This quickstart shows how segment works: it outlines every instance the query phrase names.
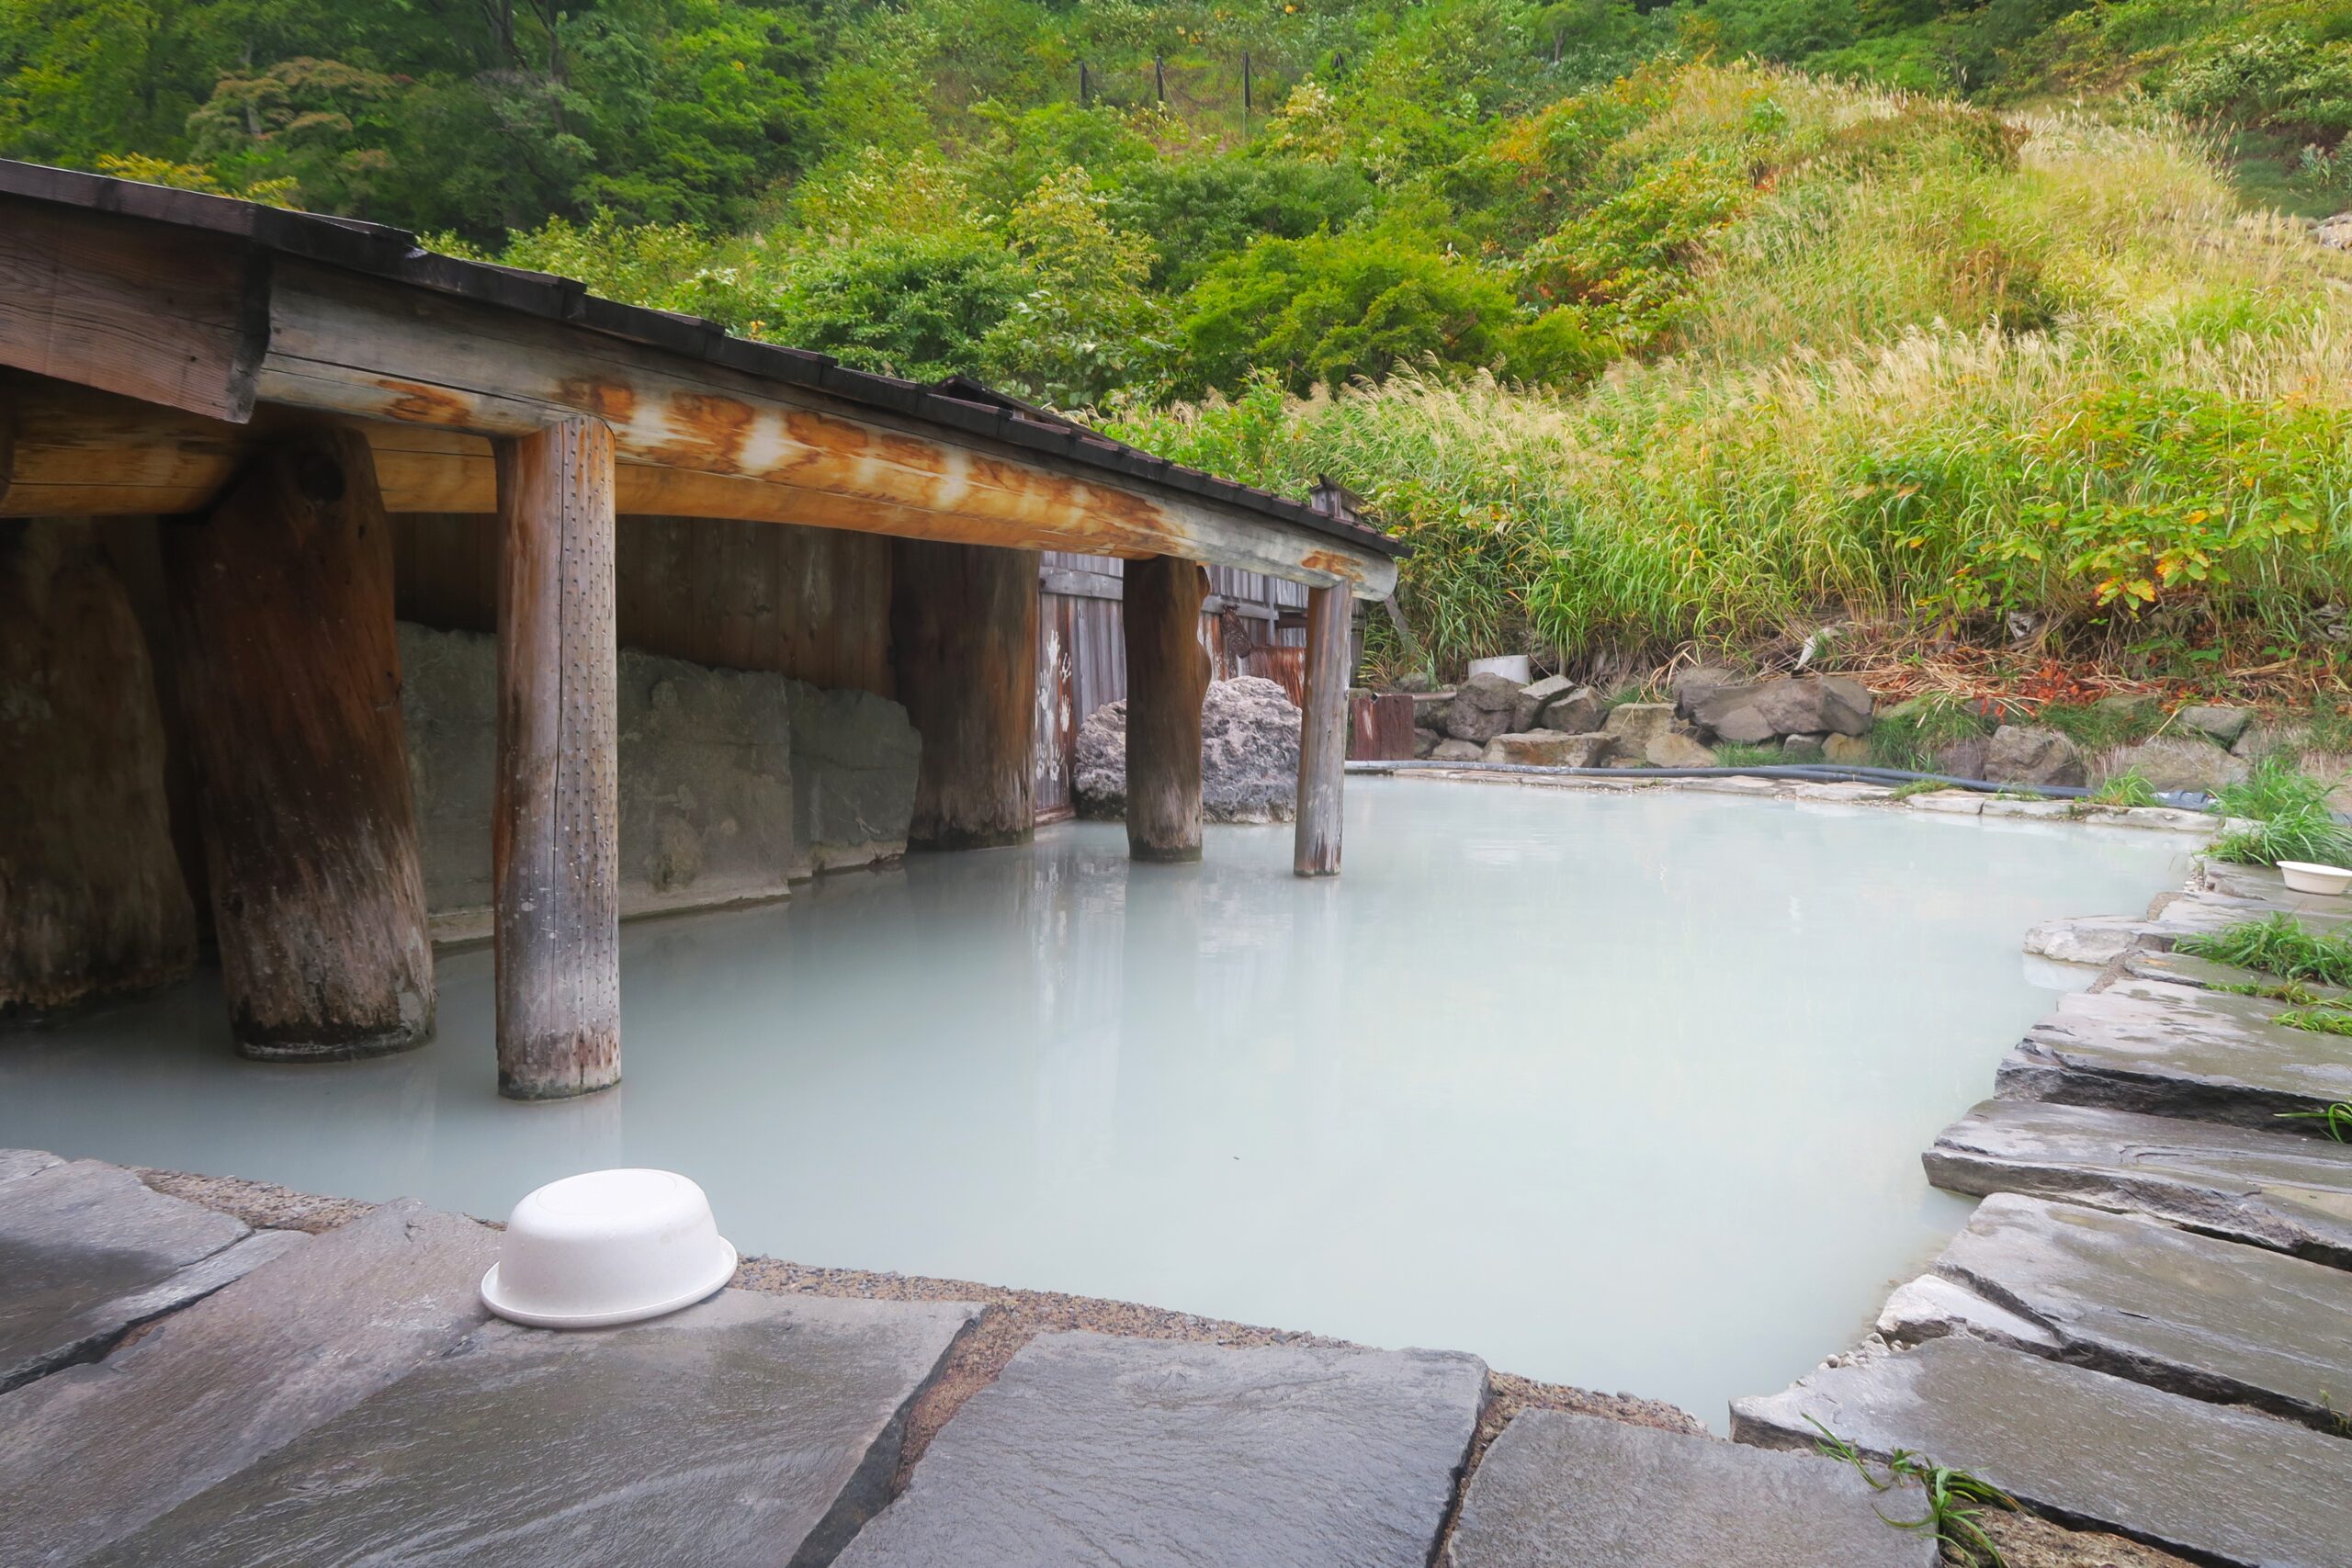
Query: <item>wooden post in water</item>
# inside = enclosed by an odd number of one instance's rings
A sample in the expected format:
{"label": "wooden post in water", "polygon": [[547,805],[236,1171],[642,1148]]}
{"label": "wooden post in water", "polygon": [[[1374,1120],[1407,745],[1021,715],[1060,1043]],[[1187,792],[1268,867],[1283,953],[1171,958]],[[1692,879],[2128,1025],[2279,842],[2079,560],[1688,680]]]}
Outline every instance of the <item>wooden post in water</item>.
{"label": "wooden post in water", "polygon": [[434,1029],[435,988],[413,796],[401,724],[390,536],[366,439],[348,430],[322,429],[266,450],[250,462],[207,518],[164,525],[162,545],[172,634],[232,1030],[243,1055],[269,1059],[344,1059],[401,1050],[427,1039]]}
{"label": "wooden post in water", "polygon": [[1026,842],[1035,829],[1035,736],[1039,567],[1038,552],[899,538],[894,542],[891,628],[897,693],[922,742],[910,836],[913,847],[945,850]]}
{"label": "wooden post in water", "polygon": [[1199,860],[1202,843],[1202,709],[1211,673],[1209,657],[1199,637],[1206,572],[1192,560],[1164,556],[1128,560],[1125,567],[1122,615],[1127,673],[1125,818],[1131,857],[1142,861],[1180,862]]}
{"label": "wooden post in water", "polygon": [[615,607],[615,446],[611,429],[599,420],[578,416],[495,446],[501,541],[498,592],[497,734],[493,841],[497,1041],[500,1093],[518,1100],[557,1099],[591,1092],[619,1081],[616,661]]}
{"label": "wooden post in water", "polygon": [[1347,682],[1350,665],[1352,599],[1349,588],[1342,586],[1309,588],[1305,689],[1296,809],[1294,870],[1299,876],[1338,875],[1341,860],[1342,785],[1347,736]]}

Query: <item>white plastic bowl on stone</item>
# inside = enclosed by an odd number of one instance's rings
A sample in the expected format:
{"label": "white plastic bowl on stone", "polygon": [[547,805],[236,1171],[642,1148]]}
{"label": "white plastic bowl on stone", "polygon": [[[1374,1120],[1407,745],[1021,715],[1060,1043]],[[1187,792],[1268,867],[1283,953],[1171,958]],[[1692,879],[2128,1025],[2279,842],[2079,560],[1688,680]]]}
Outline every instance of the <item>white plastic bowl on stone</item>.
{"label": "white plastic bowl on stone", "polygon": [[2278,866],[2288,888],[2297,892],[2342,897],[2352,885],[2352,869],[2311,863],[2281,861]]}
{"label": "white plastic bowl on stone", "polygon": [[481,1296],[490,1312],[518,1323],[549,1328],[592,1328],[639,1321],[691,1306],[725,1286],[737,1266],[737,1251],[718,1235],[707,1197],[697,1184],[682,1175],[655,1169],[624,1168],[591,1172],[560,1179],[530,1192],[514,1208],[501,1244],[500,1258],[481,1280]]}

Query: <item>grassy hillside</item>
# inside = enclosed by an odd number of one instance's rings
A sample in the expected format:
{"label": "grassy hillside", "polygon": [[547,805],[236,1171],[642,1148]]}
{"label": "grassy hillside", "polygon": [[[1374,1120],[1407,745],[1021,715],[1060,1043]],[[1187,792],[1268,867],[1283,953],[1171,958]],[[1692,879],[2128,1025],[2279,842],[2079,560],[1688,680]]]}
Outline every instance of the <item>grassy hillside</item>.
{"label": "grassy hillside", "polygon": [[410,223],[451,248],[573,275],[601,290],[921,378],[962,370],[1102,419],[1150,446],[1255,480],[1295,487],[1323,472],[1363,493],[1418,545],[1404,596],[1419,641],[1382,657],[1439,669],[1508,648],[1633,667],[1693,642],[2028,682],[2051,660],[2207,684],[2341,690],[2347,657],[2346,265],[2300,221],[2352,204],[2352,0],[1679,0],[1645,8],[1607,0],[591,0],[577,10],[423,0],[0,0],[0,151]]}

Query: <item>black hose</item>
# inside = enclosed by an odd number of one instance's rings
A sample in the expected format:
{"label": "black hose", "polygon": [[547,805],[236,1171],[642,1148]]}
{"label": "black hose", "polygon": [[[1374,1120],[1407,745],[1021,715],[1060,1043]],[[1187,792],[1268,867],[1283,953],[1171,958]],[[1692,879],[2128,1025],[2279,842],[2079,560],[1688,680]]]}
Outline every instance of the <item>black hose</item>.
{"label": "black hose", "polygon": [[[1627,781],[1745,776],[1816,782],[1838,782],[1894,785],[1920,782],[1986,794],[2030,794],[2049,799],[2086,799],[2092,792],[2085,787],[1995,782],[1860,765],[1785,763],[1749,766],[1590,768],[1552,765],[1422,759],[1410,761],[1349,761],[1345,766],[1350,773],[1382,774],[1420,771],[1474,771],[1514,774],[1612,779]],[[2189,810],[2205,810],[2210,797],[2197,792],[2159,792],[2157,798],[2168,806]]]}

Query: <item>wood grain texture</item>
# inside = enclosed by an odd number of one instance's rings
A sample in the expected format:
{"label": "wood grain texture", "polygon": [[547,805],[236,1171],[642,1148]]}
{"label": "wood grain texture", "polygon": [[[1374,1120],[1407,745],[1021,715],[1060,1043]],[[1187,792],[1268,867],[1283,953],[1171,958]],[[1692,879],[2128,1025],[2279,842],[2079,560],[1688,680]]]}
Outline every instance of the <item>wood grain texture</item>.
{"label": "wood grain texture", "polygon": [[[490,436],[524,436],[555,418],[593,415],[612,426],[620,459],[666,471],[684,492],[717,480],[746,480],[797,494],[789,521],[920,536],[1113,554],[1173,553],[1319,583],[1345,582],[1375,596],[1393,587],[1396,563],[1381,555],[1200,498],[1136,489],[1071,459],[876,409],[511,311],[290,260],[277,267],[271,293],[270,344],[258,383],[263,400],[298,408]],[[673,514],[699,510],[675,502],[643,508]]]}
{"label": "wood grain texture", "polygon": [[63,209],[17,198],[0,197],[0,364],[195,413],[241,423],[253,411],[256,378],[267,337],[268,261],[264,254],[216,237],[173,232],[111,215]]}
{"label": "wood grain texture", "polygon": [[1366,694],[1351,695],[1349,702],[1350,724],[1348,757],[1361,760],[1409,760],[1413,754],[1413,704],[1409,693]]}
{"label": "wood grain texture", "polygon": [[[892,697],[888,624],[891,544],[879,536],[761,523],[622,515],[617,519],[616,550],[616,635],[621,647],[711,666],[781,673],[826,689],[855,689]],[[411,513],[393,516],[399,616],[433,626],[488,633],[495,630],[498,563],[496,519],[462,513]]]}
{"label": "wood grain texture", "polygon": [[909,840],[913,848],[958,849],[1025,841],[1035,829],[1033,734],[1038,637],[1038,556],[1034,552],[902,539],[894,546],[891,624],[894,670],[899,697],[922,739],[922,751]]}
{"label": "wood grain texture", "polygon": [[1347,686],[1351,665],[1351,601],[1342,591],[1317,588],[1309,590],[1305,701],[1303,710],[1294,863],[1295,874],[1306,877],[1339,874],[1341,860],[1342,792],[1347,735]]}
{"label": "wood grain texture", "polygon": [[1128,562],[1124,574],[1123,620],[1127,681],[1125,823],[1131,857],[1142,861],[1182,862],[1200,859],[1202,840],[1202,709],[1210,678],[1210,656],[1201,641],[1201,604],[1206,592],[1206,574],[1196,563],[1169,556]]}
{"label": "wood grain texture", "polygon": [[620,1076],[618,985],[618,818],[613,433],[600,420],[572,419],[498,446],[501,545],[499,590],[496,797],[493,834],[497,1043],[500,1093],[516,1099],[561,1099],[611,1086]]}
{"label": "wood grain texture", "polygon": [[208,518],[164,529],[163,547],[181,705],[194,766],[214,919],[233,1032],[245,1055],[276,1059],[341,1059],[406,1048],[431,1035],[435,994],[413,802],[401,728],[390,539],[364,440],[331,428],[262,454]]}
{"label": "wood grain texture", "polygon": [[165,795],[165,738],[144,640],[127,592],[87,525],[63,521],[0,522],[0,1013],[62,1007],[106,992],[157,985],[187,974],[196,955],[194,911],[173,850]]}

